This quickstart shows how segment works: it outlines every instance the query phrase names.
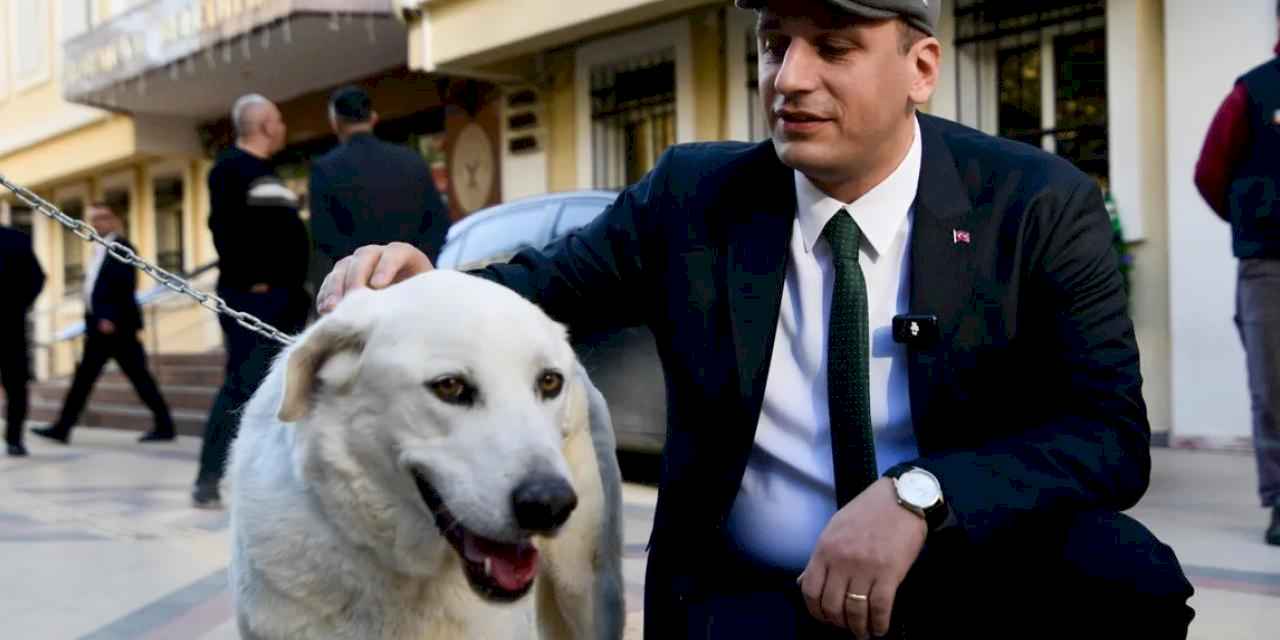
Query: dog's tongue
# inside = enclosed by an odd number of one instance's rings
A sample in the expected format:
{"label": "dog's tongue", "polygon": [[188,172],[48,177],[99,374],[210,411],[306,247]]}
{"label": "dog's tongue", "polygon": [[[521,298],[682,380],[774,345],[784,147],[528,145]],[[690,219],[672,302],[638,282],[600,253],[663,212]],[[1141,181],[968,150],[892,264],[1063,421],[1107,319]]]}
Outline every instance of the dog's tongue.
{"label": "dog's tongue", "polygon": [[483,563],[488,559],[490,576],[501,588],[513,591],[517,591],[527,586],[535,577],[537,569],[538,550],[528,541],[523,541],[517,544],[507,544],[485,539],[468,533],[465,542],[465,553],[468,559],[474,562]]}

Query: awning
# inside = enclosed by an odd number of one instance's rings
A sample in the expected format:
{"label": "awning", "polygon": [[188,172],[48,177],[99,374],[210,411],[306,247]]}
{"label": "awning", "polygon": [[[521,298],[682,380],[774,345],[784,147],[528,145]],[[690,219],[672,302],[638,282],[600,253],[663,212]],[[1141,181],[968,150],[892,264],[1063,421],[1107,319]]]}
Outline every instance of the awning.
{"label": "awning", "polygon": [[204,118],[224,115],[236,97],[254,91],[278,101],[406,64],[406,25],[398,19],[393,0],[151,0],[64,43],[63,95],[68,101],[120,111]]}
{"label": "awning", "polygon": [[559,0],[423,0],[399,0],[410,13],[415,13],[410,34],[411,68],[461,74],[478,71],[492,63],[587,39],[612,31],[634,26],[703,5],[721,4],[713,0],[594,0],[583,2],[564,2]]}

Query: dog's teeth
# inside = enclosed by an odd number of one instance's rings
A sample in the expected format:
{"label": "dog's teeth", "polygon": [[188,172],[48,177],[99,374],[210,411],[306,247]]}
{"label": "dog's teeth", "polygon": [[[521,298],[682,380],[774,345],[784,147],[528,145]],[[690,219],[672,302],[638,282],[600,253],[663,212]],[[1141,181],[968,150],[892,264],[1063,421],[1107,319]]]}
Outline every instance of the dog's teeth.
{"label": "dog's teeth", "polygon": [[487,577],[492,577],[492,557],[484,557],[484,572]]}

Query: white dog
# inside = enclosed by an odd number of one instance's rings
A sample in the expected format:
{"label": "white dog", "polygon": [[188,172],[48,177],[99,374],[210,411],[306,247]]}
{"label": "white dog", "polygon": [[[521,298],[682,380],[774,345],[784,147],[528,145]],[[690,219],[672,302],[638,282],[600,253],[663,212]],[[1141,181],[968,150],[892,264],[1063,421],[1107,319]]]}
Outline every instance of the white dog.
{"label": "white dog", "polygon": [[329,315],[308,329],[278,358],[270,374],[245,409],[231,456],[232,584],[241,636],[261,640],[598,639],[621,638],[624,612],[621,566],[620,481],[607,409],[575,358],[564,329],[531,303],[499,285],[457,272],[433,271],[380,291],[354,291]]}

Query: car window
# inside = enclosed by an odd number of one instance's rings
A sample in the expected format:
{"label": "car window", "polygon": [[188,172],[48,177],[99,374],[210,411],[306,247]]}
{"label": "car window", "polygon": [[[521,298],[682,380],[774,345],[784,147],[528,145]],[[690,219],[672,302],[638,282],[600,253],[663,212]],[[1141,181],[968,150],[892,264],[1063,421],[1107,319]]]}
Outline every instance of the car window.
{"label": "car window", "polygon": [[547,229],[551,222],[550,218],[556,211],[558,205],[554,203],[531,206],[513,210],[480,222],[470,229],[461,240],[463,244],[459,263],[469,263],[487,259],[501,253],[509,253],[526,246],[540,246],[546,241]]}
{"label": "car window", "polygon": [[553,231],[553,237],[557,238],[592,221],[610,204],[608,200],[597,199],[593,200],[580,200],[567,203],[564,207]]}

